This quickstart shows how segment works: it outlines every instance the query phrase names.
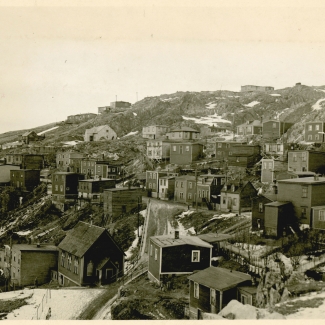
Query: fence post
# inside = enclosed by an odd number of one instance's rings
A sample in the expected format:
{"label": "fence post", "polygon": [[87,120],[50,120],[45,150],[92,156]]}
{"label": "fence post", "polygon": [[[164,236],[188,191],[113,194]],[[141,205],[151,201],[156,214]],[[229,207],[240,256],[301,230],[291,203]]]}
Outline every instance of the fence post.
{"label": "fence post", "polygon": [[39,305],[37,308],[37,318],[36,318],[38,321],[38,313]]}

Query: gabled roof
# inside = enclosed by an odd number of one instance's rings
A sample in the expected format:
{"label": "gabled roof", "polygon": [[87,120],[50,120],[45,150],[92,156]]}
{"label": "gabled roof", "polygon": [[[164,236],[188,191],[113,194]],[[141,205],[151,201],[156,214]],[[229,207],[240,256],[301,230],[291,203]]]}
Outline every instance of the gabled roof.
{"label": "gabled roof", "polygon": [[256,120],[252,121],[248,121],[245,123],[239,125],[236,127],[251,126],[255,126],[262,127],[262,124],[260,120]]}
{"label": "gabled roof", "polygon": [[265,206],[272,206],[277,207],[286,205],[291,204],[291,202],[285,201],[276,201],[269,203],[265,204]]}
{"label": "gabled roof", "polygon": [[310,185],[315,184],[324,184],[325,182],[325,177],[319,177],[315,179],[315,177],[305,177],[301,178],[296,178],[290,179],[278,180],[278,183],[285,183],[302,184],[306,184]]}
{"label": "gabled roof", "polygon": [[215,243],[223,241],[225,241],[232,238],[233,236],[233,235],[218,233],[208,233],[204,234],[201,234],[197,236],[204,241],[212,244]]}
{"label": "gabled roof", "polygon": [[150,237],[150,238],[154,243],[160,247],[168,247],[186,245],[190,245],[204,247],[210,248],[213,246],[198,238],[200,237],[194,236],[183,236],[176,239],[172,236],[168,235],[164,235],[162,236],[158,236]]}
{"label": "gabled roof", "polygon": [[105,228],[100,227],[88,224],[84,222],[79,221],[77,225],[73,228],[61,242],[58,246],[61,249],[78,257],[82,257],[102,234],[107,231]]}
{"label": "gabled roof", "polygon": [[195,273],[188,277],[189,280],[193,281],[210,288],[221,291],[227,290],[231,288],[235,287],[241,283],[251,280],[251,276],[247,274],[240,272],[232,270],[219,267],[211,267]]}
{"label": "gabled roof", "polygon": [[107,127],[110,128],[108,125],[101,125],[103,126],[98,126],[88,129],[86,129],[86,133],[97,133],[101,131],[102,129]]}
{"label": "gabled roof", "polygon": [[25,137],[32,134],[32,133],[36,133],[33,131],[28,131],[24,133],[23,132],[22,136]]}
{"label": "gabled roof", "polygon": [[241,193],[242,190],[250,183],[252,187],[254,188],[254,187],[251,183],[250,181],[245,181],[247,182],[244,182],[242,186],[236,185],[235,186],[235,190],[233,191],[231,191],[231,189],[234,184],[226,185],[227,186],[227,190],[226,191],[224,186],[221,191],[224,192],[237,193]]}

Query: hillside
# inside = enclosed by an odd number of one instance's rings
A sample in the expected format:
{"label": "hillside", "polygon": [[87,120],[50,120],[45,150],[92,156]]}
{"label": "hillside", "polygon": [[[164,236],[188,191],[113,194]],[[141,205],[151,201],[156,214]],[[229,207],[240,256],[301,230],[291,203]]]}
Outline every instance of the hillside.
{"label": "hillside", "polygon": [[[46,133],[46,138],[41,142],[46,145],[57,144],[61,141],[83,140],[85,129],[104,124],[109,124],[116,132],[120,138],[130,132],[141,131],[143,126],[155,124],[163,124],[172,126],[189,125],[198,127],[205,122],[211,124],[226,123],[230,126],[233,119],[235,126],[248,120],[278,118],[282,120],[297,123],[289,134],[289,141],[295,140],[296,135],[300,134],[304,122],[317,119],[325,119],[325,114],[323,108],[325,104],[325,86],[316,87],[312,86],[297,85],[296,86],[263,93],[257,92],[242,93],[223,90],[215,91],[189,92],[179,92],[152,97],[147,97],[137,102],[128,110],[117,110],[101,114],[92,119],[80,124],[67,124],[61,125],[56,129]],[[22,130],[0,134],[0,144],[11,141],[27,130]],[[51,128],[55,124],[51,124],[32,129],[38,132]]]}

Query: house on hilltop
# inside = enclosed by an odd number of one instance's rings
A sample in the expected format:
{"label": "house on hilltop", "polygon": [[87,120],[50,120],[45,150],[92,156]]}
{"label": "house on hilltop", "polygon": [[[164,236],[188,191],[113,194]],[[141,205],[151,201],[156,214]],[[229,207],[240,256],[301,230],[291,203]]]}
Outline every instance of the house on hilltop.
{"label": "house on hilltop", "polygon": [[95,284],[106,284],[114,281],[120,276],[124,275],[124,253],[107,231],[107,229],[83,222],[79,221],[77,225],[71,230],[68,233],[58,246],[59,250],[58,277],[60,286],[79,286]]}
{"label": "house on hilltop", "polygon": [[241,86],[241,92],[254,92],[252,91],[260,92],[273,91],[274,89],[274,87],[268,86],[264,86],[248,85],[244,85],[246,86]]}
{"label": "house on hilltop", "polygon": [[84,137],[84,141],[89,142],[93,141],[108,140],[113,140],[117,138],[117,136],[114,130],[107,125],[104,125],[100,126],[94,127],[90,129],[86,129]]}
{"label": "house on hilltop", "polygon": [[19,137],[22,142],[26,144],[29,144],[31,142],[43,140],[45,137],[45,135],[39,135],[34,131],[28,131],[24,133]]}

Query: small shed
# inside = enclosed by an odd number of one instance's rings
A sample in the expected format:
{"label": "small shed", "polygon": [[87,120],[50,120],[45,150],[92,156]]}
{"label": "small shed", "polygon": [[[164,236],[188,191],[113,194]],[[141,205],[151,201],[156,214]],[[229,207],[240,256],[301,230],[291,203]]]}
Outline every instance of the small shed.
{"label": "small shed", "polygon": [[220,254],[220,250],[224,245],[225,241],[226,242],[233,237],[233,235],[218,233],[205,233],[207,234],[202,234],[198,235],[199,238],[213,246],[213,250],[212,255],[214,257],[219,255]]}

